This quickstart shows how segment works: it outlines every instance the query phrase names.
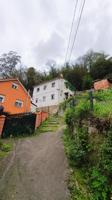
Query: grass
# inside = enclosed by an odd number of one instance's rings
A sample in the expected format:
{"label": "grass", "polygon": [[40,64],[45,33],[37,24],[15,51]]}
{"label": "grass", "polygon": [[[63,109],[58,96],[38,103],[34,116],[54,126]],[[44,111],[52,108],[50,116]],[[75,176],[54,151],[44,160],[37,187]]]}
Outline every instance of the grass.
{"label": "grass", "polygon": [[4,140],[0,139],[0,159],[1,159],[8,155],[9,153],[13,148],[13,140],[11,139]]}
{"label": "grass", "polygon": [[94,105],[94,116],[99,117],[108,118],[112,118],[112,89],[110,89],[106,90],[97,92],[94,93],[95,98]]}
{"label": "grass", "polygon": [[90,193],[89,188],[87,185],[86,178],[85,180],[84,173],[82,171],[76,168],[72,168],[69,181],[68,186],[69,189],[71,194],[71,200],[93,200],[93,199]]}

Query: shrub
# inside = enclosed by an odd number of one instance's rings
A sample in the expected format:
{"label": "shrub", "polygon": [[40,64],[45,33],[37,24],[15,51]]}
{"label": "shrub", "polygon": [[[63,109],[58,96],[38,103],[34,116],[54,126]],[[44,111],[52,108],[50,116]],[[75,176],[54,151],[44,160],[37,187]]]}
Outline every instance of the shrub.
{"label": "shrub", "polygon": [[81,121],[86,118],[90,116],[90,112],[89,103],[81,101],[80,104],[77,105],[77,106],[67,109],[65,116],[65,121],[68,126],[69,129],[71,133],[73,132],[75,124],[76,124],[78,121],[81,126]]}
{"label": "shrub", "polygon": [[65,121],[69,129],[70,133],[73,133],[76,116],[75,118],[75,108],[71,108],[67,109],[67,110],[65,114]]}
{"label": "shrub", "polygon": [[65,131],[64,141],[65,143],[65,147],[66,147],[65,149],[68,157],[72,166],[76,166],[81,167],[87,163],[88,154],[90,150],[90,146],[88,144],[88,133],[86,129],[80,129],[78,128],[75,133],[73,138],[72,139],[69,135],[69,131]]}
{"label": "shrub", "polygon": [[94,167],[91,172],[90,175],[90,182],[89,182],[92,192],[93,192],[94,200],[109,200],[110,192],[109,184],[108,182],[108,178],[100,172],[100,170]]}
{"label": "shrub", "polygon": [[112,177],[112,128],[108,133],[106,138],[103,143],[101,147],[100,154],[101,154],[100,159],[100,164],[102,169],[105,173],[106,175],[107,173],[108,177]]}
{"label": "shrub", "polygon": [[75,110],[77,118],[80,120],[87,119],[87,118],[90,114],[90,106],[88,101],[79,101],[81,102],[77,105]]}

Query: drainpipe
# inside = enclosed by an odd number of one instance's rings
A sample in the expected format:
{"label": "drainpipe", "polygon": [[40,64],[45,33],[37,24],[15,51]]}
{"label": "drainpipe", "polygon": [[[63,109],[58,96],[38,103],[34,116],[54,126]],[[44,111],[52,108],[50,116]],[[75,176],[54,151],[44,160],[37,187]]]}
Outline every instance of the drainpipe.
{"label": "drainpipe", "polygon": [[25,111],[27,114],[28,110],[28,103],[29,93],[30,91],[28,89],[28,93],[26,99],[26,104]]}

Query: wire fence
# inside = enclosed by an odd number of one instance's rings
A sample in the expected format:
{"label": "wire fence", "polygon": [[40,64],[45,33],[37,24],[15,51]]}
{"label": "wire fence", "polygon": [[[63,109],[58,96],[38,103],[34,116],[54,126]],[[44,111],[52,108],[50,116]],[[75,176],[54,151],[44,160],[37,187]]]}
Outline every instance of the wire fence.
{"label": "wire fence", "polygon": [[65,102],[63,105],[65,109],[71,107],[71,108],[77,106],[88,106],[89,110],[91,111],[94,116],[104,118],[112,118],[112,89],[107,89],[109,90],[97,91],[91,90],[89,91],[77,93],[74,96],[67,100]]}

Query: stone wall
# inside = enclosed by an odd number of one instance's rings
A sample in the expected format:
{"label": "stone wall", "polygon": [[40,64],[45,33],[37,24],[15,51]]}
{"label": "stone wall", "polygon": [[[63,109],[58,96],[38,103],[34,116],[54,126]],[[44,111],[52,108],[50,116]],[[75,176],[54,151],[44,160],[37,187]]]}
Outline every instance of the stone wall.
{"label": "stone wall", "polygon": [[59,108],[59,106],[57,105],[53,105],[55,106],[51,106],[39,108],[39,111],[43,111],[48,113],[51,114],[56,114],[58,112]]}

